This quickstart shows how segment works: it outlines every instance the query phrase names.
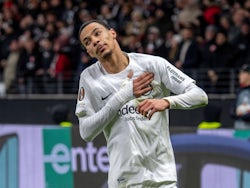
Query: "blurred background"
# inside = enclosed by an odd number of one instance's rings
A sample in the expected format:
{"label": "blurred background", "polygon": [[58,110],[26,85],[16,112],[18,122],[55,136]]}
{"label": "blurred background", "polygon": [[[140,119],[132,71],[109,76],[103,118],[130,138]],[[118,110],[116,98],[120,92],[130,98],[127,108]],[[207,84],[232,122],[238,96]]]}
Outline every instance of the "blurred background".
{"label": "blurred background", "polygon": [[[196,80],[197,84],[209,94],[210,101],[215,100],[215,103],[222,107],[222,120],[225,127],[232,127],[232,119],[228,116],[230,103],[234,100],[239,86],[238,81],[238,70],[244,64],[250,64],[250,50],[249,46],[250,26],[249,16],[250,1],[218,0],[132,0],[128,1],[120,0],[94,0],[88,1],[68,0],[64,1],[56,0],[49,1],[45,0],[1,0],[0,5],[0,92],[1,116],[0,123],[54,123],[50,117],[52,106],[58,103],[65,103],[70,107],[72,121],[77,124],[74,114],[75,101],[78,90],[78,82],[80,74],[84,69],[94,63],[96,59],[91,59],[81,47],[78,40],[78,31],[81,24],[91,19],[102,19],[109,23],[118,33],[118,39],[124,51],[131,52],[141,52],[161,56]],[[186,121],[186,125],[196,126],[202,115],[196,115],[192,120]],[[174,116],[171,123],[183,126],[183,122],[176,122]],[[15,119],[10,115],[15,113]]]}
{"label": "blurred background", "polygon": [[[181,133],[191,133],[200,134],[199,125],[203,122],[219,122],[217,129],[210,130],[214,135],[223,130],[223,135],[232,138],[243,137],[246,142],[248,138],[248,130],[238,133],[234,128],[234,119],[231,114],[232,107],[235,101],[239,87],[238,78],[239,69],[244,64],[250,64],[250,0],[103,0],[64,0],[0,0],[0,137],[0,188],[19,188],[39,187],[58,188],[53,179],[53,174],[47,173],[56,169],[61,169],[67,175],[69,184],[62,183],[59,188],[90,187],[97,188],[106,186],[107,161],[105,150],[105,141],[101,138],[89,145],[80,140],[78,133],[78,121],[74,114],[78,89],[79,76],[84,69],[96,62],[81,47],[78,40],[78,30],[82,23],[92,19],[103,19],[118,32],[118,41],[125,52],[139,52],[161,56],[196,80],[197,84],[208,93],[210,103],[209,107],[186,111],[170,110],[170,129],[173,135]],[[193,184],[187,183],[183,180],[180,187],[190,188],[217,188],[245,188],[250,186],[243,172],[237,170],[246,167],[249,175],[249,163],[238,163],[239,156],[231,156],[227,165],[232,167],[236,162],[237,168],[234,175],[225,177],[237,177],[234,184],[223,184],[224,181],[216,181],[211,176],[210,182],[221,182],[221,184],[209,184],[207,180],[203,184],[199,181]],[[63,159],[57,163],[47,156],[52,155],[54,143],[63,143],[54,155],[64,155]],[[89,160],[85,163],[81,159],[91,157],[91,151],[101,157],[97,159],[94,157],[94,165]],[[178,154],[179,150],[176,145],[177,158],[180,162],[191,154],[184,153]],[[186,165],[179,175],[181,177],[189,177],[187,171],[192,167]],[[25,158],[38,161],[23,164]],[[100,178],[100,182],[88,178],[96,175]],[[19,177],[22,169],[29,178]],[[73,175],[68,174],[67,167],[73,169]],[[227,171],[222,171],[218,176],[222,178]],[[62,136],[64,133],[68,139],[67,144]],[[69,162],[72,156],[76,158],[75,162]],[[14,175],[16,181],[9,181]],[[41,182],[39,186],[32,179]],[[80,164],[82,169],[76,173]],[[52,169],[47,163],[54,164]],[[53,138],[58,138],[54,141],[47,141]],[[35,172],[40,168],[40,174]],[[59,182],[66,177],[60,177]],[[206,154],[213,156],[218,154]]]}

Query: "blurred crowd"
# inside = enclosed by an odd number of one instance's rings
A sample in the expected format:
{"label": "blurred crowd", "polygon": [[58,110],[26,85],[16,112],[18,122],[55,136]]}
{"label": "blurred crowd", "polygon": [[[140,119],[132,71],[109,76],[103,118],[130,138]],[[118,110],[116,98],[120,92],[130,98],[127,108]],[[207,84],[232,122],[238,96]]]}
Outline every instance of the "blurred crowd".
{"label": "blurred crowd", "polygon": [[238,70],[241,65],[250,63],[250,0],[145,0],[93,0],[89,1],[71,0],[0,0],[0,80],[4,85],[7,93],[17,93],[22,94],[33,93],[40,94],[63,93],[76,93],[78,89],[78,79],[82,70],[96,61],[89,57],[79,44],[78,39],[78,30],[82,23],[92,19],[99,19],[106,20],[118,33],[118,39],[124,51],[131,52],[139,52],[162,56],[177,67],[196,79],[200,85],[209,93],[226,93],[229,85],[230,70]]}

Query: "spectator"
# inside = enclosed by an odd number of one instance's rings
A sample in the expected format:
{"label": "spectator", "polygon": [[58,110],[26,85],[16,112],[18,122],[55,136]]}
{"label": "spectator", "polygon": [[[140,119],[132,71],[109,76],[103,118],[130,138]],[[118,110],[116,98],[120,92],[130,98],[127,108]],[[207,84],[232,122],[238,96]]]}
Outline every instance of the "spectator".
{"label": "spectator", "polygon": [[169,60],[169,62],[174,63],[176,60],[176,58],[180,42],[181,42],[181,38],[180,35],[176,34],[175,34],[173,30],[169,30],[165,35],[165,39],[161,46],[157,49],[156,50],[156,55],[158,55],[164,58]]}
{"label": "spectator", "polygon": [[72,76],[74,66],[72,61],[70,57],[71,51],[71,49],[69,44],[70,34],[65,31],[60,34],[55,41],[53,49],[55,54],[53,61],[51,64],[49,71],[51,78],[55,78],[57,85],[57,92],[62,93],[68,93],[72,92],[72,88],[73,74]]}
{"label": "spectator", "polygon": [[26,11],[25,10],[25,14],[29,15],[30,16],[35,19],[40,10],[38,9],[40,8],[39,1],[27,1],[27,3],[26,1],[24,5],[23,3],[23,5]]}
{"label": "spectator", "polygon": [[18,87],[18,92],[22,94],[30,94],[36,92],[42,92],[40,91],[39,91],[41,83],[41,78],[39,74],[40,68],[41,70],[40,54],[38,50],[37,43],[30,37],[23,39],[26,42],[23,42],[23,49],[21,52],[20,57],[18,63],[17,71]]}
{"label": "spectator", "polygon": [[208,25],[216,25],[217,19],[219,16],[221,12],[221,7],[220,7],[218,2],[215,0],[202,0],[203,10],[203,19],[207,26]]}
{"label": "spectator", "polygon": [[51,0],[49,1],[50,9],[51,12],[50,17],[52,14],[55,18],[56,19],[61,19],[62,13],[64,9],[63,2],[62,4],[61,0]]}
{"label": "spectator", "polygon": [[50,69],[54,56],[53,46],[53,42],[47,38],[42,38],[39,43],[39,48],[41,55],[41,63],[42,69],[41,73],[43,77],[41,86],[44,92],[48,94],[49,93],[55,93],[55,89],[56,87],[55,83],[55,79],[51,77],[50,73]]}
{"label": "spectator", "polygon": [[148,29],[148,33],[146,33],[146,35],[145,39],[146,39],[143,45],[144,47],[144,51],[145,53],[155,55],[157,50],[158,50],[158,48],[162,45],[163,41],[162,37],[161,39],[160,31],[157,27],[153,26],[152,26]]}
{"label": "spectator", "polygon": [[122,38],[121,44],[121,48],[125,51],[132,52],[144,52],[144,51],[141,41],[137,36],[138,35],[132,34],[131,35],[127,35],[127,36]]}
{"label": "spectator", "polygon": [[[182,40],[179,47],[175,63],[174,63],[176,67],[184,71],[186,74],[191,75],[191,74],[192,69],[196,69],[199,67],[200,59],[200,54],[197,41],[195,39],[194,32],[193,28],[189,27],[188,27],[181,29],[181,34]],[[195,77],[195,75],[193,75],[191,76]]]}
{"label": "spectator", "polygon": [[250,0],[246,0],[245,2],[244,0],[244,8],[249,11],[250,9]]}
{"label": "spectator", "polygon": [[217,30],[217,28],[213,25],[209,25],[208,27],[207,25],[205,32],[204,39],[201,44],[200,42],[201,56],[201,62],[199,70],[200,70],[201,74],[199,74],[199,81],[200,85],[204,88],[206,92],[211,93],[213,93],[216,89],[214,84],[214,80],[216,80],[217,76],[213,77],[208,75],[212,74],[210,73],[210,69],[214,68],[213,67],[212,62],[212,54],[216,47],[215,41]]}
{"label": "spectator", "polygon": [[24,16],[21,20],[19,24],[20,30],[20,32],[21,34],[27,31],[28,29],[32,34],[33,27],[34,29],[35,22],[34,18],[30,15],[28,14],[26,15],[24,15]]}
{"label": "spectator", "polygon": [[103,4],[100,9],[100,13],[98,16],[97,14],[97,18],[101,20],[105,20],[111,27],[116,28],[117,23],[115,21],[112,14],[111,9],[107,4]]}
{"label": "spectator", "polygon": [[250,62],[250,22],[249,18],[245,18],[240,28],[240,33],[236,36],[235,37],[231,42],[236,48],[237,52],[237,60],[236,65],[239,67],[248,62]]}
{"label": "spectator", "polygon": [[233,24],[231,19],[232,18],[227,15],[221,15],[219,18],[219,20],[217,26],[219,29],[227,33],[228,37],[228,41],[230,42],[233,38],[235,34],[234,35],[234,30],[233,26],[232,28]]}
{"label": "spectator", "polygon": [[74,32],[73,34],[74,38],[77,38],[79,29],[82,23],[86,22],[87,21],[92,19],[92,16],[88,10],[84,8],[85,9],[81,9],[76,12],[74,22],[75,20],[74,28]]}
{"label": "spectator", "polygon": [[239,91],[238,91],[236,99],[235,104],[232,109],[231,115],[235,120],[234,128],[237,129],[250,129],[250,64],[244,64],[241,68],[239,74]]}
{"label": "spectator", "polygon": [[211,65],[212,69],[208,71],[208,74],[209,78],[213,84],[214,88],[216,88],[216,93],[228,93],[229,91],[229,85],[230,85],[229,81],[230,69],[235,68],[235,50],[233,46],[228,42],[227,33],[226,33],[222,31],[218,31],[216,35],[215,45],[216,46],[212,48],[211,58],[212,57],[211,61]]}
{"label": "spectator", "polygon": [[40,3],[40,13],[43,14],[47,13],[49,11],[50,7],[49,1],[43,0],[41,0]]}
{"label": "spectator", "polygon": [[198,1],[199,0],[187,0],[185,5],[184,7],[180,12],[177,19],[178,23],[180,29],[184,27],[195,27],[195,28],[200,26],[200,23],[198,18],[202,16],[202,12],[199,6]]}
{"label": "spectator", "polygon": [[75,25],[74,24],[74,19],[76,11],[76,8],[74,6],[74,1],[70,0],[66,0],[65,2],[64,0],[64,5],[65,5],[62,13],[61,20],[71,26]]}
{"label": "spectator", "polygon": [[[9,49],[8,47],[13,40],[17,37],[16,32],[15,34],[13,25],[6,23],[2,22],[3,27],[1,29],[0,40],[0,62],[3,61],[5,61],[9,53]],[[2,69],[1,65],[0,68],[0,74],[1,76]]]}
{"label": "spectator", "polygon": [[95,59],[90,57],[87,53],[86,51],[82,51],[81,53],[80,51],[80,59],[78,64],[76,68],[76,73],[73,79],[74,79],[73,90],[73,91],[77,92],[79,84],[79,81],[78,83],[80,76],[81,72],[85,69],[91,65],[95,62]]}
{"label": "spectator", "polygon": [[[173,24],[171,20],[171,16],[173,12],[172,2],[165,3],[167,2],[162,0],[156,0],[158,1],[153,1],[151,5],[149,5],[151,10],[150,15],[146,16],[149,17],[149,16],[153,17],[153,23],[148,23],[148,27],[153,26],[157,27],[160,31],[160,34],[161,36],[169,30],[174,28]],[[155,8],[152,8],[153,7]]]}
{"label": "spectator", "polygon": [[45,15],[41,13],[39,13],[36,18],[35,22],[34,23],[34,27],[33,25],[34,29],[33,30],[36,40],[40,40],[43,36],[45,30],[46,24],[46,22]]}
{"label": "spectator", "polygon": [[127,23],[130,21],[130,14],[132,10],[132,6],[131,3],[125,2],[121,5],[120,11],[117,14],[115,18],[115,19],[117,23],[117,31],[123,36],[125,35]]}
{"label": "spectator", "polygon": [[16,70],[18,62],[20,55],[20,48],[17,39],[13,39],[10,44],[9,48],[10,52],[6,60],[6,61],[1,62],[3,63],[4,70],[3,79],[7,93],[16,93]]}
{"label": "spectator", "polygon": [[230,35],[230,41],[234,40],[234,38],[238,35],[239,35],[241,28],[241,26],[246,16],[247,17],[248,13],[245,9],[241,8],[239,8],[235,10],[232,14],[232,22],[233,20],[232,29]]}
{"label": "spectator", "polygon": [[208,68],[210,67],[209,63],[211,63],[211,53],[215,47],[215,40],[217,32],[217,30],[216,26],[212,25],[208,25],[206,28],[204,38],[200,44],[202,55],[202,62],[201,66],[204,67]]}
{"label": "spectator", "polygon": [[146,20],[144,18],[143,12],[139,10],[134,10],[131,14],[131,20],[127,23],[127,27],[125,33],[126,31],[126,35],[129,35],[133,34],[137,36],[138,40],[140,40],[142,39],[144,35],[146,30],[147,24]]}

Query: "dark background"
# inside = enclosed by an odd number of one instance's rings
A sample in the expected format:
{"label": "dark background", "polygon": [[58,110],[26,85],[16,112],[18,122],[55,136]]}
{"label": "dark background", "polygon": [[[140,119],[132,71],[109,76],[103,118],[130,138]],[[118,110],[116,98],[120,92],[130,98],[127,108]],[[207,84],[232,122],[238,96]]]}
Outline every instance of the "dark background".
{"label": "dark background", "polygon": [[[74,125],[78,125],[78,121],[75,115],[74,115],[76,103],[76,99],[69,99],[0,99],[0,123],[37,124],[54,124],[52,117],[52,109],[55,105],[60,104],[64,104],[68,106],[70,110],[70,120]],[[199,108],[192,110],[170,110],[170,126],[187,126],[196,127],[204,118],[204,108]],[[209,102],[211,104],[215,104],[221,107],[222,111],[220,120],[221,120],[223,127],[233,127],[233,119],[229,116],[230,108],[234,100],[235,99],[210,99]]]}

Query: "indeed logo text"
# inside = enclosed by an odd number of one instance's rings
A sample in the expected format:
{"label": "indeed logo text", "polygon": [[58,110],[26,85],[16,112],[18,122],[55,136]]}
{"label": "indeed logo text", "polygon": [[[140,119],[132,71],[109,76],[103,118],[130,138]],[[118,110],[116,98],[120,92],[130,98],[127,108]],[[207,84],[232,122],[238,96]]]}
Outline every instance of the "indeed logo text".
{"label": "indeed logo text", "polygon": [[133,106],[125,105],[127,106],[125,106],[118,110],[118,113],[120,116],[130,114],[139,114],[138,109],[137,111],[137,107]]}

